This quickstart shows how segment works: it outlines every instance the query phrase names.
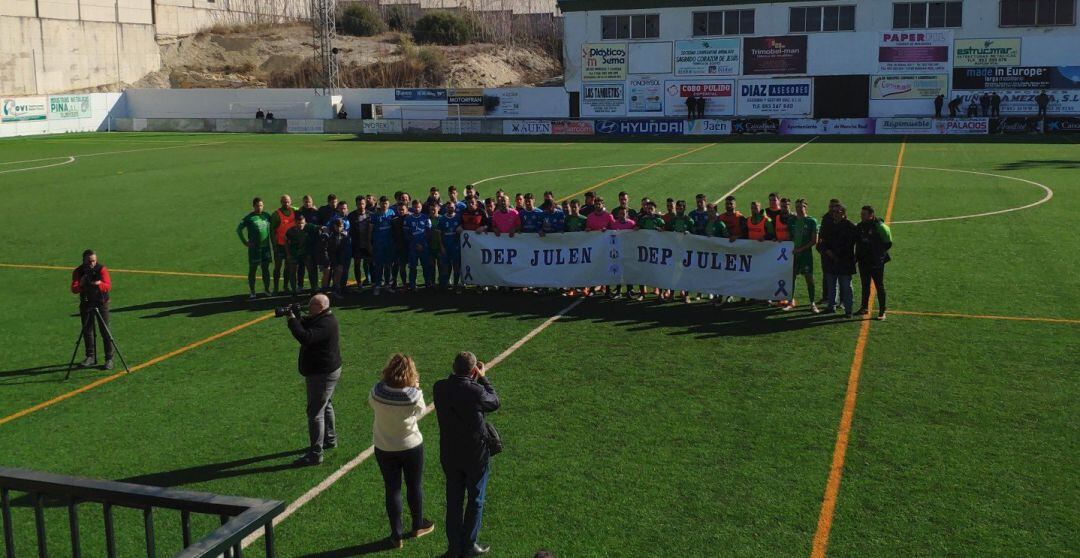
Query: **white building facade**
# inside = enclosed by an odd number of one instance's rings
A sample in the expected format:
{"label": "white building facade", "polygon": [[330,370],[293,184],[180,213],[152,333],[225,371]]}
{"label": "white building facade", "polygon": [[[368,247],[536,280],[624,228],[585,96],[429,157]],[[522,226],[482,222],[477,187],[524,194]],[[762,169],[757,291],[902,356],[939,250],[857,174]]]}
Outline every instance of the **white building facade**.
{"label": "white building facade", "polygon": [[1077,25],[1077,0],[963,0],[924,2],[877,0],[755,2],[743,0],[559,0],[565,23],[566,88],[571,97],[579,96],[580,117],[686,117],[688,96],[704,100],[704,114],[710,117],[861,118],[934,114],[934,98],[941,94],[948,100],[961,96],[963,112],[985,92],[1000,94],[1002,116],[1035,112],[1034,98],[1044,89],[1052,97],[1050,114],[1080,114],[1080,29]]}

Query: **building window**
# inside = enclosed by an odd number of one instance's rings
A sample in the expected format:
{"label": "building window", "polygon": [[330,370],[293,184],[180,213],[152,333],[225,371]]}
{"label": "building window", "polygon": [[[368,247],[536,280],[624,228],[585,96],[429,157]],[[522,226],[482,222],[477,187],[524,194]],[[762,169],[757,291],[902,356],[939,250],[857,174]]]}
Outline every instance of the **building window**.
{"label": "building window", "polygon": [[1000,0],[1000,26],[1004,27],[1019,26],[1047,26],[1076,25],[1075,8],[1076,0]]}
{"label": "building window", "polygon": [[789,25],[789,31],[794,33],[830,31],[853,31],[855,27],[855,6],[826,6],[796,7],[790,8]]}
{"label": "building window", "polygon": [[641,39],[656,38],[660,36],[659,14],[647,14],[643,15],[601,16],[602,39]]}
{"label": "building window", "polygon": [[692,15],[693,36],[747,35],[755,33],[755,25],[754,10],[727,10],[723,11],[695,12]]}
{"label": "building window", "polygon": [[893,3],[893,29],[957,28],[962,26],[962,1],[947,1],[943,2],[915,2]]}

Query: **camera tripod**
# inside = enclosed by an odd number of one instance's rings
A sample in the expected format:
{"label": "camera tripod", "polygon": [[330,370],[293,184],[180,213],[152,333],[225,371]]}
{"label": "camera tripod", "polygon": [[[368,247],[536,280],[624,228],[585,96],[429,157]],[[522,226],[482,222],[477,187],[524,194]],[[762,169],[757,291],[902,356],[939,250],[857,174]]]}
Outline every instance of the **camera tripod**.
{"label": "camera tripod", "polygon": [[74,350],[65,375],[65,380],[69,379],[71,371],[74,366],[80,344],[82,344],[85,334],[88,328],[93,328],[95,320],[100,324],[104,334],[107,338],[120,360],[125,372],[131,372],[129,368],[110,329],[101,315],[98,306],[91,307],[92,313],[88,313],[82,327],[76,340]]}

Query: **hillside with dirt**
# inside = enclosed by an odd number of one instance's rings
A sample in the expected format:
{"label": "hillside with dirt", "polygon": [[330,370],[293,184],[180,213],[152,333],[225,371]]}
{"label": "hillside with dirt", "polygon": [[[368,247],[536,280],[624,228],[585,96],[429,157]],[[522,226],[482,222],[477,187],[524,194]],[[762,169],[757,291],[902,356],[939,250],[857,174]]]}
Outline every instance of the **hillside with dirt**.
{"label": "hillside with dirt", "polygon": [[[530,86],[560,83],[562,68],[559,60],[540,49],[479,43],[460,46],[415,46],[405,34],[385,33],[374,37],[339,36],[336,44],[340,50],[341,81],[343,87],[475,87]],[[303,86],[301,77],[310,60],[312,39],[310,27],[301,23],[203,32],[161,45],[162,68],[132,85],[141,88],[234,88]]]}

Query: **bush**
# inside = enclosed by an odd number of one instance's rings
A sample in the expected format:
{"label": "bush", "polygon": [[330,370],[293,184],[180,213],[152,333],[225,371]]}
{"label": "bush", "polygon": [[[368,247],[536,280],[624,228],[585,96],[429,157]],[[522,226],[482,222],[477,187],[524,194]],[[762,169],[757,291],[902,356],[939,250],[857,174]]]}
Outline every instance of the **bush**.
{"label": "bush", "polygon": [[407,31],[413,26],[413,18],[411,13],[405,6],[398,4],[394,4],[389,7],[386,12],[385,21],[391,30],[400,31]]}
{"label": "bush", "polygon": [[377,11],[366,5],[353,3],[344,8],[338,18],[337,24],[338,30],[345,34],[362,37],[376,35],[386,31],[386,27]]}
{"label": "bush", "polygon": [[458,45],[470,43],[473,38],[472,28],[466,18],[451,12],[443,11],[435,11],[421,17],[416,23],[413,30],[413,35],[418,42],[424,44]]}

